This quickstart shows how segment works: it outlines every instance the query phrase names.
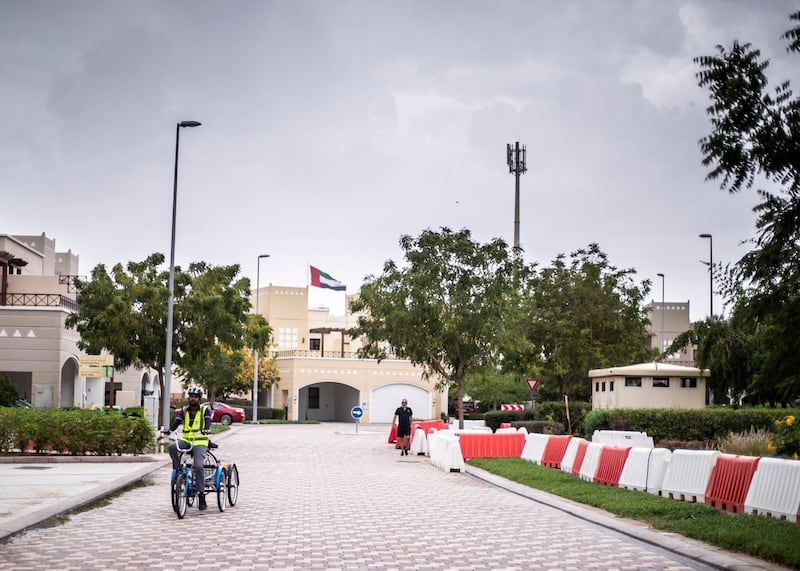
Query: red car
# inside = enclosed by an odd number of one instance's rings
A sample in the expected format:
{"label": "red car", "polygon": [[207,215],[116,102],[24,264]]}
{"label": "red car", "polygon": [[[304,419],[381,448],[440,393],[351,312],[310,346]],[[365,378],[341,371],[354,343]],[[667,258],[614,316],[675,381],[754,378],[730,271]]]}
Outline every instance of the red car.
{"label": "red car", "polygon": [[245,419],[245,411],[243,408],[233,407],[223,403],[217,402],[212,403],[204,403],[205,405],[210,407],[212,411],[212,421],[218,423],[225,425],[229,425],[235,422],[243,422]]}

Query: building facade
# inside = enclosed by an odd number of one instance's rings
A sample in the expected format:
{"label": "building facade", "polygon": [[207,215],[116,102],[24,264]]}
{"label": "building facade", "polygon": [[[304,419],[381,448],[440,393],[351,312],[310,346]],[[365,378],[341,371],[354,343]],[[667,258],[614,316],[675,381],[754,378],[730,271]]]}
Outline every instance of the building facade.
{"label": "building facade", "polygon": [[[688,330],[691,326],[689,311],[689,301],[683,302],[660,302],[652,301],[646,308],[649,314],[650,323],[648,330],[651,336],[651,347],[663,351],[667,349],[680,334]],[[690,346],[675,353],[669,354],[665,357],[664,362],[672,364],[687,366],[694,366],[694,348]]]}
{"label": "building facade", "polygon": [[710,371],[667,363],[652,362],[627,366],[590,370],[589,374],[592,384],[592,409],[633,408],[704,408],[706,400],[706,380],[710,375]]}
{"label": "building facade", "polygon": [[[258,309],[273,329],[274,341],[273,350],[280,379],[276,386],[259,396],[259,405],[287,409],[289,420],[352,421],[350,411],[356,405],[364,410],[363,423],[390,423],[395,409],[406,398],[417,419],[436,419],[447,410],[447,390],[436,387],[437,380],[424,378],[422,369],[403,359],[386,359],[379,362],[372,359],[359,359],[356,353],[363,343],[358,339],[350,339],[346,331],[355,325],[357,317],[346,309],[344,316],[332,315],[328,308],[308,308],[308,287],[289,287],[269,285],[253,292],[253,308],[258,294]],[[342,293],[347,308],[353,296]]]}
{"label": "building facade", "polygon": [[19,395],[37,408],[103,406],[110,403],[128,406],[145,405],[144,396],[157,395],[159,384],[158,374],[150,370],[133,370],[114,372],[112,377],[87,377],[80,374],[81,354],[77,346],[79,336],[76,331],[65,327],[66,317],[77,309],[74,279],[79,274],[79,256],[70,252],[56,251],[55,241],[45,235],[14,235],[0,234],[0,270],[2,274],[0,285],[0,375],[8,376],[17,388]]}

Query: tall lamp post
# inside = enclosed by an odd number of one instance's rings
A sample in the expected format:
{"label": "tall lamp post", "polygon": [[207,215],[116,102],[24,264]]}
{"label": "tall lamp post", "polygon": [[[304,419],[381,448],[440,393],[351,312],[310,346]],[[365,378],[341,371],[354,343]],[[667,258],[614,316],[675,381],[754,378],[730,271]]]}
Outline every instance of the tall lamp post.
{"label": "tall lamp post", "polygon": [[704,233],[699,235],[700,238],[709,239],[709,261],[707,264],[709,268],[710,288],[710,308],[709,310],[710,318],[714,318],[713,305],[713,235],[706,233]]}
{"label": "tall lamp post", "polygon": [[165,367],[164,376],[164,393],[162,397],[162,420],[164,428],[170,425],[170,406],[172,357],[174,301],[174,283],[176,216],[178,173],[179,143],[180,129],[187,127],[198,127],[202,123],[195,121],[184,121],[177,123],[176,130],[175,162],[174,171],[173,204],[171,226],[170,265],[169,278],[169,292],[167,321]]}
{"label": "tall lamp post", "polygon": [[661,278],[662,286],[661,316],[661,333],[660,342],[661,352],[663,355],[664,349],[664,323],[665,301],[664,293],[665,289],[665,274],[661,273],[657,273],[657,276]]}
{"label": "tall lamp post", "polygon": [[[255,348],[253,356],[254,360],[252,405],[252,423],[256,425],[258,421],[257,414],[258,378],[258,352]],[[257,268],[256,301],[255,314],[259,316],[259,306],[260,270],[260,263],[261,259],[270,257],[270,254],[263,254],[258,256],[257,261]]]}

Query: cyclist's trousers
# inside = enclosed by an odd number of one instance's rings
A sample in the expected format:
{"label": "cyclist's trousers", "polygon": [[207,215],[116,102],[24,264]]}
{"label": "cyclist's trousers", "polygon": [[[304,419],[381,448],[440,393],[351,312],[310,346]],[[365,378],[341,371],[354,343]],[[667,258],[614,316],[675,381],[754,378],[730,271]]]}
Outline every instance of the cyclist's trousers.
{"label": "cyclist's trousers", "polygon": [[[202,493],[204,489],[204,460],[207,450],[207,446],[199,446],[197,445],[192,448],[193,463],[197,492]],[[176,471],[180,471],[180,458],[182,453],[178,449],[178,443],[174,442],[169,445],[168,451],[171,458],[173,467]],[[187,446],[184,442],[182,446]]]}

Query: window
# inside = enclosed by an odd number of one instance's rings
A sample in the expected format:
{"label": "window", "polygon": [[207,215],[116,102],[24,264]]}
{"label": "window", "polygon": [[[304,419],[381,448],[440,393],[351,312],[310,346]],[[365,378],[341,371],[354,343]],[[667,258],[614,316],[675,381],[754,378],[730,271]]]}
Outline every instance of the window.
{"label": "window", "polygon": [[600,391],[599,387],[599,383],[597,380],[595,383],[595,392],[599,392]]}
{"label": "window", "polygon": [[670,384],[668,377],[653,377],[653,388],[668,388]]}
{"label": "window", "polygon": [[697,388],[697,379],[695,378],[690,378],[682,377],[681,380],[681,385],[680,383],[681,388]]}
{"label": "window", "polygon": [[606,382],[602,382],[602,387],[601,391],[604,392],[606,391]]}
{"label": "window", "polygon": [[609,391],[612,392],[614,391],[614,381],[610,381],[609,384]]}
{"label": "window", "polygon": [[308,409],[319,409],[319,387],[310,387],[308,390]]}
{"label": "window", "polygon": [[320,350],[321,340],[317,338],[312,338],[309,340],[310,346],[310,350],[315,351],[316,351]]}
{"label": "window", "polygon": [[628,387],[641,387],[642,385],[642,381],[641,377],[625,377],[625,386]]}

